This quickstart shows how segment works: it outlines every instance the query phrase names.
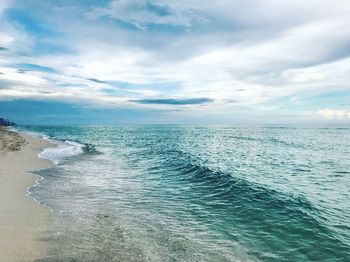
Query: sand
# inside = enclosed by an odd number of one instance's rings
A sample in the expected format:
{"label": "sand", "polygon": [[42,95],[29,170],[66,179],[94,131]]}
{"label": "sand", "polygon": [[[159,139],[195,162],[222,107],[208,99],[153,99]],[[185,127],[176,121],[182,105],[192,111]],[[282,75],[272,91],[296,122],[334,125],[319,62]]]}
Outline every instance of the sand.
{"label": "sand", "polygon": [[39,177],[29,172],[50,167],[51,163],[49,161],[38,158],[37,154],[45,147],[54,146],[47,141],[40,139],[35,139],[25,135],[12,132],[0,127],[0,261],[12,262],[13,261],[33,261],[41,257],[45,256],[47,249],[47,238],[49,234],[51,219],[51,213],[49,209],[36,202],[27,195],[27,188],[35,184]]}

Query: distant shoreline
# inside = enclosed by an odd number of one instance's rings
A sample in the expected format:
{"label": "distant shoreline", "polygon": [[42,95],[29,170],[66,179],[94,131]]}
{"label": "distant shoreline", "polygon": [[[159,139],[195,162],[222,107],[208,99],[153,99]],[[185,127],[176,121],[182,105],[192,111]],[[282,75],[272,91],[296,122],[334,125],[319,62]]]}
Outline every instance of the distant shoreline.
{"label": "distant shoreline", "polygon": [[35,138],[22,134],[10,131],[6,128],[0,126],[0,258],[4,258],[7,261],[32,261],[45,256],[47,249],[47,245],[44,240],[48,235],[51,222],[51,211],[27,196],[27,189],[34,185],[40,177],[29,172],[51,167],[52,163],[38,157],[38,153],[44,148],[54,146],[50,143],[42,139]]}

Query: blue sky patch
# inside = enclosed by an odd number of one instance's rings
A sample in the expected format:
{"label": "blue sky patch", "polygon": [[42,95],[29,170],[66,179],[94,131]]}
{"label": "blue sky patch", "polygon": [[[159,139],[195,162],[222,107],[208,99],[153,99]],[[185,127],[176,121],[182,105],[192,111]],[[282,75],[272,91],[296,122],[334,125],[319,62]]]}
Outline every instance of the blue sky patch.
{"label": "blue sky patch", "polygon": [[17,64],[12,67],[14,67],[24,72],[27,71],[37,71],[50,73],[54,73],[57,71],[53,68],[40,65],[32,64],[31,64],[22,63],[24,64]]}

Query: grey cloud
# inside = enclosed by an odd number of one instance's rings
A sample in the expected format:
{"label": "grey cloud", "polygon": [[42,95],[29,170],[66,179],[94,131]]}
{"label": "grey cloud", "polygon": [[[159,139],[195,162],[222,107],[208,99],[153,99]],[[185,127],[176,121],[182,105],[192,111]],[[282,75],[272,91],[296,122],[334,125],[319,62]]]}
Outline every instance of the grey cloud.
{"label": "grey cloud", "polygon": [[111,1],[107,7],[97,8],[88,14],[91,17],[109,17],[118,21],[122,21],[125,23],[129,23],[142,30],[148,29],[154,25],[180,26],[187,27],[191,26],[192,22],[198,18],[184,8],[178,8],[168,2],[160,3],[153,3],[143,0],[119,0],[117,1]]}
{"label": "grey cloud", "polygon": [[230,104],[235,103],[239,102],[238,101],[233,99],[224,99],[225,102]]}
{"label": "grey cloud", "polygon": [[190,105],[203,104],[211,102],[215,101],[214,100],[209,98],[202,98],[182,99],[172,99],[168,98],[170,99],[145,99],[133,100],[129,100],[130,102],[134,102],[142,104],[154,104],[173,105]]}
{"label": "grey cloud", "polygon": [[4,79],[0,79],[0,89],[4,89],[9,88],[17,84],[22,83],[19,81],[10,80]]}
{"label": "grey cloud", "polygon": [[41,91],[37,91],[41,94],[45,94],[44,95],[48,94],[52,94],[54,92],[49,91],[45,91],[39,90]]}
{"label": "grey cloud", "polygon": [[87,80],[97,83],[107,84],[108,82],[101,80],[93,78],[88,78]]}

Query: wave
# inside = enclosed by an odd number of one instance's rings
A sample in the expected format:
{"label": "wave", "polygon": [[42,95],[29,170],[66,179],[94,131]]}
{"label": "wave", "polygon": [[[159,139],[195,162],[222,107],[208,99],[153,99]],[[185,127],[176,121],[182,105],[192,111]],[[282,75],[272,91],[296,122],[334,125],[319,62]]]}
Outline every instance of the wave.
{"label": "wave", "polygon": [[19,127],[18,129],[14,129],[15,132],[21,132],[34,138],[43,139],[56,146],[52,147],[44,148],[38,155],[39,158],[50,160],[53,164],[57,165],[61,163],[66,159],[71,157],[76,156],[83,154],[100,154],[100,152],[96,150],[95,146],[91,144],[83,143],[79,141],[75,141],[65,140],[49,136],[40,132],[33,131],[25,129]]}
{"label": "wave", "polygon": [[[278,234],[284,235],[283,238],[288,238],[288,232],[284,233],[284,229],[287,222],[296,237],[296,242],[285,243],[294,247],[307,248],[299,243],[297,239],[305,239],[307,243],[317,244],[318,243],[322,252],[326,252],[328,247],[332,247],[339,250],[339,256],[349,255],[349,250],[347,245],[325,222],[322,217],[318,208],[302,195],[293,195],[286,192],[281,192],[265,186],[234,175],[234,173],[224,172],[213,169],[198,159],[184,152],[178,151],[176,157],[169,159],[166,165],[168,179],[173,179],[174,174],[177,181],[183,181],[186,185],[190,184],[193,191],[197,193],[192,196],[197,200],[205,203],[206,208],[210,208],[214,209],[216,214],[220,212],[234,214],[234,216],[225,219],[230,220],[234,224],[243,224],[247,225],[251,228],[259,228],[262,232],[258,234],[263,240],[265,232],[274,232]],[[259,224],[263,220],[266,228],[262,229]],[[164,170],[152,170],[151,172],[160,172],[164,173]]]}
{"label": "wave", "polygon": [[70,157],[79,155],[84,153],[84,149],[85,145],[75,142],[67,141],[67,140],[62,143],[57,143],[57,147],[51,147],[43,149],[44,150],[37,155],[41,158],[46,159],[47,159],[54,163],[56,165],[60,164],[63,160]]}

